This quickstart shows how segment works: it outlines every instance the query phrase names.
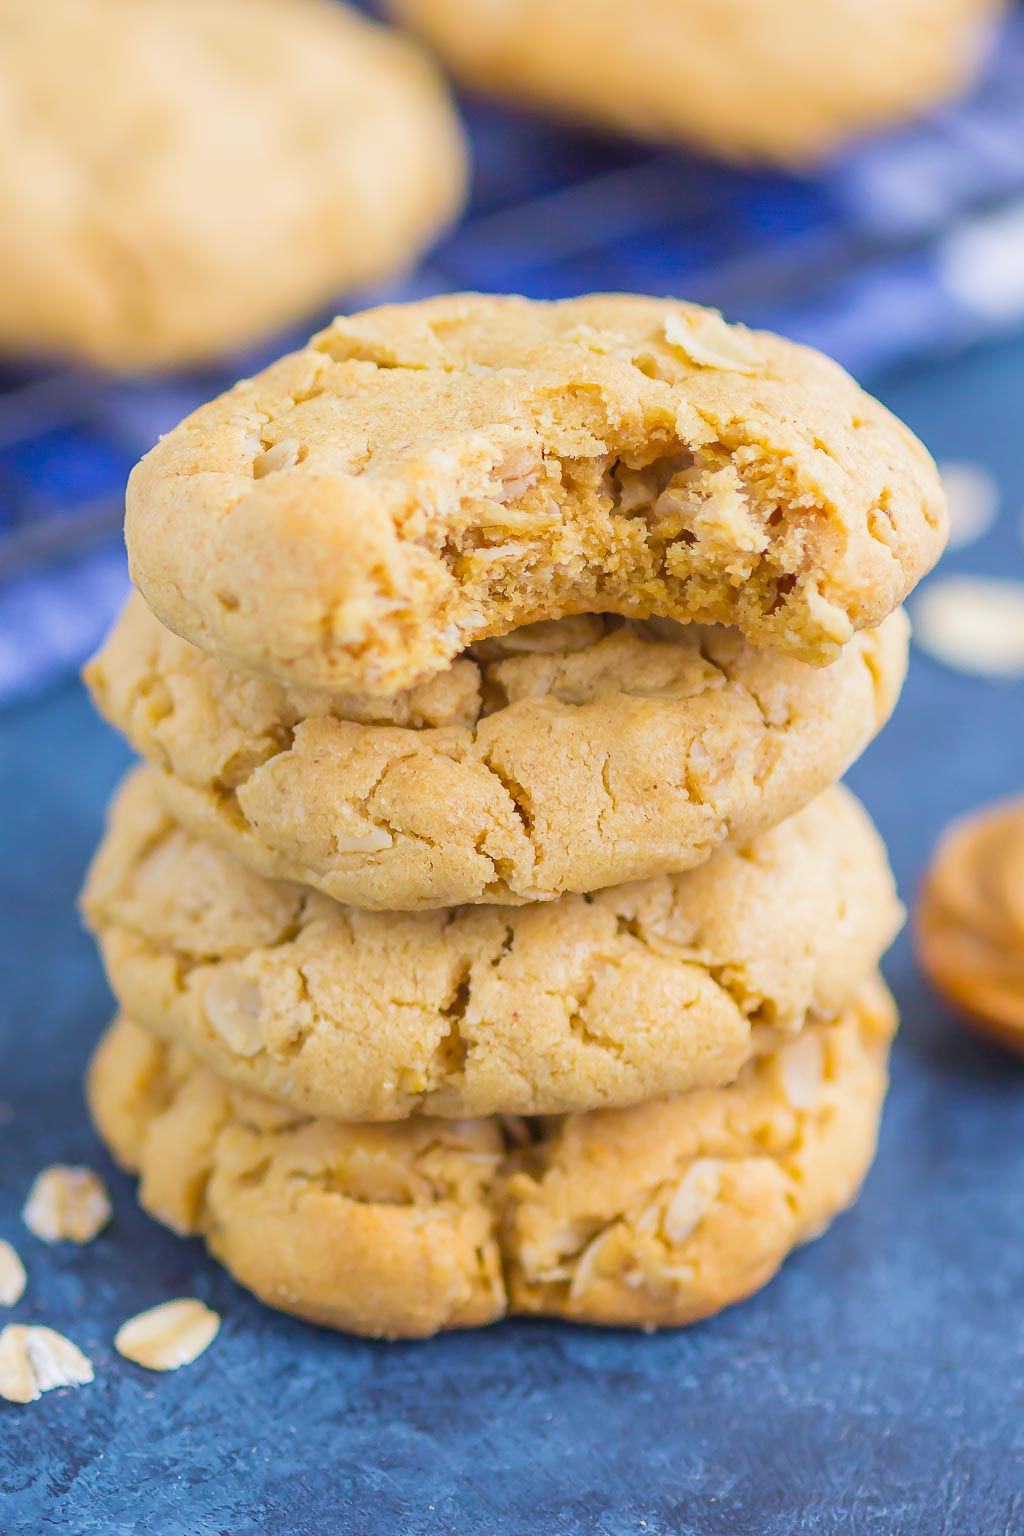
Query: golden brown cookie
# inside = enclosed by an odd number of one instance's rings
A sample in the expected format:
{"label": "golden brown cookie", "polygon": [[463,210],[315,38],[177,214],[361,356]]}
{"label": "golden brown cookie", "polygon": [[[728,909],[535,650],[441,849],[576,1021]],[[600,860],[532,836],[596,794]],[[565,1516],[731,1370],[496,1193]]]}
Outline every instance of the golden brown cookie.
{"label": "golden brown cookie", "polygon": [[195,412],[137,465],[128,487],[126,534],[134,580],[163,624],[226,661],[305,686],[390,696],[442,670],[467,646],[532,622],[588,612],[735,625],[748,639],[815,663],[833,659],[858,630],[878,626],[934,562],[945,540],[946,506],[933,462],[915,437],[830,360],[778,337],[727,326],[714,312],[669,300],[603,295],[552,303],[464,294],[379,309],[337,321],[307,346]]}
{"label": "golden brown cookie", "polygon": [[324,0],[0,0],[0,133],[11,151],[0,159],[0,350],[65,353],[119,369],[172,365],[216,357],[301,318],[339,294],[404,270],[459,208],[465,176],[461,131],[445,86],[427,57],[410,40]]}
{"label": "golden brown cookie", "polygon": [[424,685],[386,701],[304,690],[235,671],[163,629],[136,595],[86,677],[98,708],[157,769],[162,797],[179,822],[269,877],[294,879],[361,908],[412,909],[472,902],[518,904],[694,867],[726,839],[741,842],[794,813],[841,774],[891,713],[905,672],[908,628],[902,611],[854,638],[832,666],[820,670],[744,642],[733,630],[582,616],[530,627],[482,644]]}
{"label": "golden brown cookie", "polygon": [[662,1102],[541,1122],[413,1118],[396,1125],[359,1126],[301,1116],[224,1083],[178,1048],[168,1048],[124,1018],[101,1041],[90,1074],[89,1099],[98,1129],[119,1162],[140,1175],[140,1200],[152,1215],[181,1234],[198,1233],[237,1279],[272,1306],[351,1332],[398,1337],[482,1325],[510,1311],[543,1313],[593,1323],[675,1327],[712,1314],[764,1285],[793,1247],[817,1235],[856,1195],[874,1152],[895,1009],[877,980],[837,1022],[811,1024],[802,1036],[749,1066],[736,1083]]}
{"label": "golden brown cookie", "polygon": [[853,137],[918,114],[968,84],[975,72],[992,17],[1003,8],[1002,0],[637,0],[629,6],[617,0],[387,0],[392,15],[418,29],[468,85],[650,139],[693,143],[730,159],[802,164],[818,159]]}
{"label": "golden brown cookie", "polygon": [[954,824],[941,840],[919,895],[915,916],[916,949],[922,965],[934,986],[980,1030],[1013,1049],[1024,1054],[1024,799],[988,807]]}
{"label": "golden brown cookie", "polygon": [[736,849],[726,848],[689,873],[513,909],[481,906],[415,913],[376,913],[350,908],[297,885],[268,881],[176,826],[159,799],[151,771],[143,770],[125,782],[88,880],[83,901],[122,1009],[154,1033],[188,1047],[225,1078],[309,1112],[356,1121],[399,1119],[413,1112],[454,1117],[505,1112],[539,1114],[626,1104],[732,1079],[752,1054],[847,1004],[889,943],[902,918],[882,844],[862,808],[846,790],[832,789],[789,821]]}

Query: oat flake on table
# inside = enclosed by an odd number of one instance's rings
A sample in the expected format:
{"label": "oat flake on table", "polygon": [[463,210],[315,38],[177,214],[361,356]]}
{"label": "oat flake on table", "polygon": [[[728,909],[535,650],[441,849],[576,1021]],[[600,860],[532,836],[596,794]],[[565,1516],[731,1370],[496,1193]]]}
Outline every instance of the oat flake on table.
{"label": "oat flake on table", "polygon": [[952,576],[933,580],[921,591],[913,605],[914,636],[919,646],[935,658],[960,672],[1005,679],[1024,677],[1024,582],[988,577]]}
{"label": "oat flake on table", "polygon": [[45,1392],[62,1387],[86,1384],[95,1379],[92,1364],[76,1345],[61,1334],[47,1327],[11,1324],[0,1331],[0,1397],[10,1402],[23,1404],[35,1401]]}
{"label": "oat flake on table", "polygon": [[220,1315],[198,1300],[193,1298],[179,1298],[162,1303],[127,1320],[118,1331],[114,1339],[115,1347],[122,1356],[147,1369],[165,1372],[191,1363],[213,1343],[220,1326]]}
{"label": "oat flake on table", "polygon": [[973,461],[944,461],[938,465],[949,508],[950,526],[948,549],[962,548],[981,538],[995,522],[999,509],[1000,496],[997,482],[984,466]]}
{"label": "oat flake on table", "polygon": [[22,1213],[25,1224],[33,1234],[49,1244],[65,1240],[81,1244],[89,1242],[111,1221],[112,1209],[106,1187],[99,1175],[89,1168],[55,1164],[42,1170],[34,1181]]}
{"label": "oat flake on table", "polygon": [[27,1278],[24,1266],[17,1252],[10,1243],[0,1239],[0,1306],[7,1307],[14,1306],[21,1298],[26,1288]]}

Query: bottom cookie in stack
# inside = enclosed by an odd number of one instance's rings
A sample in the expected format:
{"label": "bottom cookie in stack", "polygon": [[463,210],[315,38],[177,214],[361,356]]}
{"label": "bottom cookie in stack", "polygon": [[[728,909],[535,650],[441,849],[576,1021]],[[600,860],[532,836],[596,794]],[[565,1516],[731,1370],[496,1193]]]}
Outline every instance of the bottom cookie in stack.
{"label": "bottom cookie in stack", "polygon": [[815,1236],[855,1198],[874,1153],[896,1009],[877,976],[836,1020],[807,1022],[801,1034],[748,1064],[735,1082],[637,1106],[530,1120],[501,1116],[460,1121],[416,1116],[390,1124],[354,1124],[299,1113],[222,1080],[180,1046],[167,1046],[122,1016],[102,1039],[90,1070],[89,1097],[96,1124],[117,1160],[140,1176],[140,1200],[152,1215],[181,1234],[198,1233],[237,1279],[273,1307],[359,1334],[413,1337],[489,1323],[508,1313],[540,1313],[600,1324],[673,1327],[707,1316],[765,1285],[791,1249]]}

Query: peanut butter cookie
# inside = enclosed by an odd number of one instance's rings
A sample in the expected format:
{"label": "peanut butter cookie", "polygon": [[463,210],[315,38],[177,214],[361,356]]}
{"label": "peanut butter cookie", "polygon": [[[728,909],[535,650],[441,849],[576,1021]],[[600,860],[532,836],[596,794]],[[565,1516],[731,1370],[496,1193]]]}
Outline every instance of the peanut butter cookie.
{"label": "peanut butter cookie", "polygon": [[125,532],[134,579],[157,617],[172,630],[226,661],[300,685],[390,696],[442,670],[466,647],[532,622],[588,612],[734,625],[749,639],[817,664],[833,659],[858,630],[878,627],[937,558],[945,538],[946,507],[934,463],[914,436],[831,361],[779,337],[728,326],[713,312],[669,300],[604,295],[554,303],[464,295],[388,307],[337,321],[308,345],[194,413],[146,456],[131,474]]}
{"label": "peanut butter cookie", "polygon": [[346,907],[298,885],[269,881],[175,825],[159,798],[151,770],[140,770],[122,788],[84,893],[84,905],[122,1009],[162,1038],[185,1045],[226,1079],[307,1112],[354,1120],[390,1120],[416,1113],[455,1117],[505,1112],[535,1115],[634,1103],[734,1078],[748,1058],[817,1017],[832,1017],[848,1003],[889,943],[902,920],[883,848],[860,804],[841,787],[829,791],[790,820],[739,848],[724,848],[692,872],[511,909],[480,905],[417,913],[377,913]]}
{"label": "peanut butter cookie", "polygon": [[482,1325],[511,1312],[543,1313],[601,1325],[676,1326],[713,1314],[767,1283],[791,1248],[815,1236],[854,1199],[874,1153],[894,1010],[880,981],[874,981],[836,1022],[810,1024],[803,1035],[749,1065],[737,1082],[661,1102],[534,1123],[507,1119],[443,1120],[415,1117],[400,1124],[371,1126],[308,1118],[226,1084],[179,1047],[167,1047],[124,1018],[106,1034],[93,1060],[88,1091],[94,1120],[116,1159],[140,1176],[140,1201],[155,1218],[182,1234],[199,1233],[233,1275],[270,1305],[349,1332],[404,1338]]}
{"label": "peanut butter cookie", "polygon": [[729,159],[803,164],[818,159],[852,137],[916,115],[969,83],[977,67],[991,18],[1003,9],[1002,0],[633,0],[508,0],[482,5],[476,0],[387,0],[391,13],[418,29],[468,85],[649,139],[692,143]]}
{"label": "peanut butter cookie", "polygon": [[922,966],[937,989],[983,1032],[1024,1054],[1024,801],[1018,800],[984,809],[956,823],[943,837],[922,887],[915,916],[916,947]]}
{"label": "peanut butter cookie", "polygon": [[734,630],[581,616],[532,626],[477,646],[427,683],[386,701],[306,690],[235,671],[162,628],[136,595],[86,676],[99,709],[159,771],[160,794],[179,822],[269,877],[294,879],[361,908],[410,909],[474,902],[517,904],[689,868],[705,860],[723,840],[743,841],[792,814],[840,775],[891,713],[906,669],[907,623],[900,610],[875,631],[861,631],[829,668],[817,669],[746,643]]}

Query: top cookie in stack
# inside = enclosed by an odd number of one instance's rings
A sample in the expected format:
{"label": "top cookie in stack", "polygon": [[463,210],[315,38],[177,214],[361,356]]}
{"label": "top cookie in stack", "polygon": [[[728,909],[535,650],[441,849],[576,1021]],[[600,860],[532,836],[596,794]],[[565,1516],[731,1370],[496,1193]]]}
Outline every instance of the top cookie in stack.
{"label": "top cookie in stack", "polygon": [[511,1307],[611,1322],[682,1323],[746,1294],[855,1195],[873,1148],[894,1014],[873,973],[901,918],[884,852],[861,808],[832,784],[889,716],[904,676],[908,631],[898,603],[940,552],[946,515],[934,466],[914,437],[831,362],[678,302],[611,296],[552,304],[463,296],[356,315],[191,416],[140,464],[130,483],[127,534],[137,596],[87,675],[99,706],[151,764],[122,791],[83,900],[125,1017],[100,1050],[90,1091],[99,1125],[121,1159],[143,1174],[143,1201],[176,1229],[200,1231],[239,1278],[275,1304],[361,1332],[403,1334],[486,1321]]}
{"label": "top cookie in stack", "polygon": [[141,462],[128,483],[126,534],[133,578],[158,619],[175,632],[226,661],[301,686],[388,696],[426,680],[471,645],[537,621],[590,612],[735,626],[750,641],[817,665],[834,659],[857,631],[880,624],[937,558],[944,538],[943,501],[935,466],[914,436],[834,364],[802,346],[725,324],[716,313],[673,302],[622,295],[546,303],[465,295],[381,309],[336,322],[308,345],[194,413]]}

